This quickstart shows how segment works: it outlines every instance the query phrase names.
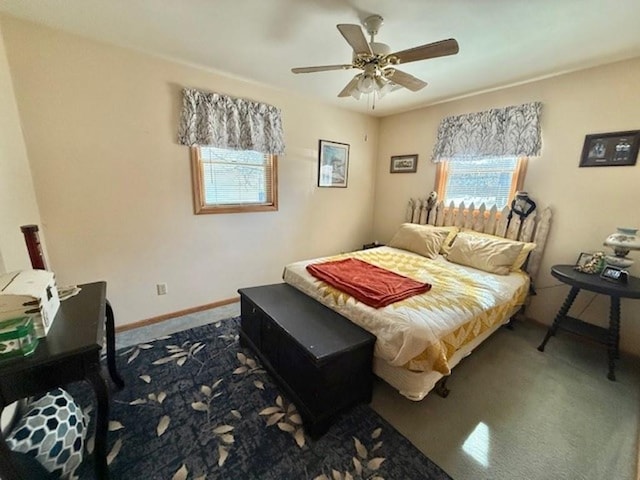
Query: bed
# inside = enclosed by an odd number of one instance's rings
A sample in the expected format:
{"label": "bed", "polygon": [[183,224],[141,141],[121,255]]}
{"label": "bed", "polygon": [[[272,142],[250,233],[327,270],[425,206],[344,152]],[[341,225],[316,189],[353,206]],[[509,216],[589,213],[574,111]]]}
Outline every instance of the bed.
{"label": "bed", "polygon": [[[428,199],[410,201],[407,211],[407,219],[387,246],[295,262],[286,266],[283,273],[284,281],[374,334],[377,339],[374,353],[373,372],[411,400],[422,400],[434,387],[443,397],[448,392],[444,383],[455,366],[525,305],[532,288],[531,280],[537,270],[548,232],[551,214],[549,209],[522,219],[507,209],[501,212],[462,206],[458,209],[434,203]],[[311,265],[324,265],[346,259],[355,259],[429,285],[429,291],[411,296],[379,308],[370,306],[315,276],[307,267]],[[486,266],[487,259],[501,264]],[[494,253],[496,248],[502,248],[498,257]],[[485,250],[487,245],[494,250]]]}

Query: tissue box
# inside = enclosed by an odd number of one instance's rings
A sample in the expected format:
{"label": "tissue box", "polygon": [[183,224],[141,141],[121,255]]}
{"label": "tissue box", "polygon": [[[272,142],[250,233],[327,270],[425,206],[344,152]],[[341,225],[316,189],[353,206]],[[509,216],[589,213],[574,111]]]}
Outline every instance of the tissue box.
{"label": "tissue box", "polygon": [[0,275],[0,321],[25,316],[32,316],[36,335],[40,338],[46,336],[60,306],[60,302],[53,272],[42,270],[27,270]]}
{"label": "tissue box", "polygon": [[3,359],[18,356],[25,356],[34,352],[38,343],[38,339],[36,335],[33,321],[33,317],[29,316],[0,321],[0,359]]}

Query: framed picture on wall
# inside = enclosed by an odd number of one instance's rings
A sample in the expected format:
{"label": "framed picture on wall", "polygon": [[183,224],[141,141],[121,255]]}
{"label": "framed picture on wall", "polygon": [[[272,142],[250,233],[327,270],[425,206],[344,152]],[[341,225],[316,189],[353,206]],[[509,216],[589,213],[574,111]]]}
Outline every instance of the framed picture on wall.
{"label": "framed picture on wall", "polygon": [[415,173],[417,170],[418,154],[412,154],[410,155],[391,156],[390,173]]}
{"label": "framed picture on wall", "polygon": [[349,145],[344,143],[335,142],[326,140],[319,140],[318,178],[318,187],[339,187],[346,188],[347,186],[349,155]]}
{"label": "framed picture on wall", "polygon": [[628,166],[636,164],[640,142],[640,131],[626,131],[622,132],[617,132],[586,135],[579,166],[582,167],[605,166]]}

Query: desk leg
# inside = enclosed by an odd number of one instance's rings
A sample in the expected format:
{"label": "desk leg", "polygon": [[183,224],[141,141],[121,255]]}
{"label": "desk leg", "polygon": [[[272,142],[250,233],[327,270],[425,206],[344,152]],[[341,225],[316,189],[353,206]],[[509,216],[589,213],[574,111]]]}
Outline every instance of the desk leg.
{"label": "desk leg", "polygon": [[620,316],[620,297],[611,296],[610,301],[610,316],[608,349],[609,371],[607,377],[610,381],[615,381],[616,379],[614,371],[615,367],[615,359],[618,358],[619,352],[618,348],[619,338]]}
{"label": "desk leg", "polygon": [[556,316],[552,325],[548,330],[545,337],[543,341],[538,348],[539,351],[543,352],[547,342],[551,336],[554,336],[561,322],[566,316],[576,297],[580,289],[577,287],[572,287],[569,293]]}
{"label": "desk leg", "polygon": [[108,388],[106,383],[99,370],[99,366],[98,369],[89,372],[88,379],[91,383],[95,392],[97,403],[96,416],[95,439],[94,457],[96,478],[99,480],[107,480],[109,476],[106,456],[109,409]]}
{"label": "desk leg", "polygon": [[124,382],[117,372],[115,361],[115,331],[113,310],[108,300],[106,302],[106,324],[105,322],[106,330],[107,354],[107,361],[109,373],[111,378],[118,388],[121,389],[124,387]]}

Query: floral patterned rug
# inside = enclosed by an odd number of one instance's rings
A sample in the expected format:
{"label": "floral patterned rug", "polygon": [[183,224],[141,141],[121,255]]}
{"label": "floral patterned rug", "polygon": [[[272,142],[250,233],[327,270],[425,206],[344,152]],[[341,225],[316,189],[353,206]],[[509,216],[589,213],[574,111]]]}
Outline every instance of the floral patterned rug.
{"label": "floral patterned rug", "polygon": [[[388,479],[426,479],[451,480],[446,473],[426,457],[367,405],[360,405],[342,414],[326,434],[316,441],[306,435],[297,408],[284,397],[251,352],[238,345],[239,317],[181,332],[116,352],[118,369],[126,384],[124,389],[111,395],[108,456],[111,479],[162,479],[173,480],[234,479],[307,479],[311,480]],[[68,389],[89,415],[94,416],[92,390],[83,384],[73,384]],[[91,456],[78,471],[81,479],[94,479]],[[92,449],[93,441],[89,438],[87,449]]]}

